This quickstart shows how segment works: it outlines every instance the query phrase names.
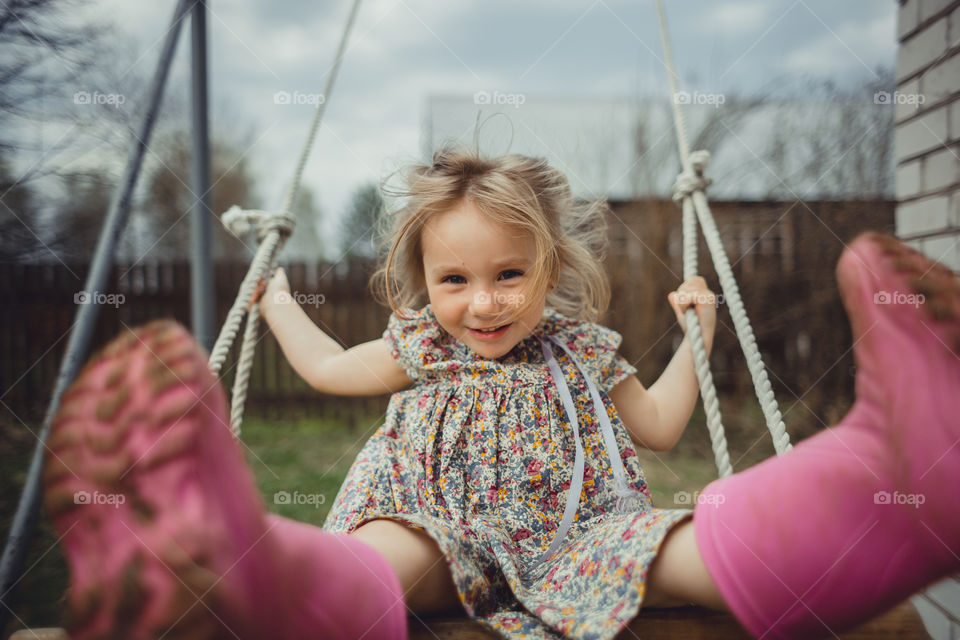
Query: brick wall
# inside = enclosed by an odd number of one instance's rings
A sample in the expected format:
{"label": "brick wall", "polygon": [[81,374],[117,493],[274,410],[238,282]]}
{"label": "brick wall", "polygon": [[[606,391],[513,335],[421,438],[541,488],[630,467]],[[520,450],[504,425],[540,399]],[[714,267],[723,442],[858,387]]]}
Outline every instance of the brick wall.
{"label": "brick wall", "polygon": [[[899,43],[896,71],[897,93],[890,97],[895,109],[896,194],[897,198],[896,216],[897,234],[928,255],[960,272],[960,0],[900,0],[897,36]],[[923,618],[933,640],[954,640],[960,637],[960,581],[956,577],[941,582],[911,599]]]}
{"label": "brick wall", "polygon": [[898,203],[896,212],[897,234],[932,257],[960,271],[960,0],[900,0],[897,36],[900,44],[896,69],[897,92],[889,98],[894,104],[895,112],[896,191]]}

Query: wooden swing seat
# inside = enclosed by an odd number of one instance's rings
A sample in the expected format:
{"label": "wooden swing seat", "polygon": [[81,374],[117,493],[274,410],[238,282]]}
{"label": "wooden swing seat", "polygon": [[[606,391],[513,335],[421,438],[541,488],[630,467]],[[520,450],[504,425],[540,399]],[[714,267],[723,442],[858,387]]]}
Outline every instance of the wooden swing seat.
{"label": "wooden swing seat", "polygon": [[[751,637],[731,615],[699,607],[645,610],[618,636],[618,640],[747,640]],[[930,638],[915,607],[907,600],[869,621],[839,636],[843,640],[863,640],[890,639],[909,640]],[[439,617],[409,618],[409,640],[497,640],[498,636],[479,623],[464,617]],[[13,633],[9,640],[69,640],[63,629],[55,628],[21,630]]]}
{"label": "wooden swing seat", "polygon": [[[624,630],[617,636],[617,640],[747,640],[752,638],[739,624],[732,615],[704,608],[691,606],[683,608],[645,610]],[[915,607],[907,600],[869,621],[845,633],[839,634],[840,640],[897,639],[901,640],[930,639],[922,620]],[[418,620],[410,617],[409,640],[498,640],[498,636],[480,624],[466,618],[454,617],[435,617]]]}

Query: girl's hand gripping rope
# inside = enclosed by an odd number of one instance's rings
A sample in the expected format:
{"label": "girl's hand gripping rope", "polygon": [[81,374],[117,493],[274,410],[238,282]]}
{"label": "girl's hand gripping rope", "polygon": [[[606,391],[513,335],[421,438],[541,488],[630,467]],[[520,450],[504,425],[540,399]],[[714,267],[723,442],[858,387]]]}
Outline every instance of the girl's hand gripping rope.
{"label": "girl's hand gripping rope", "polygon": [[268,283],[261,277],[246,310],[249,312],[253,304],[259,301],[261,313],[261,315],[265,316],[269,307],[275,304],[283,304],[292,301],[290,286],[284,270],[279,266]]}
{"label": "girl's hand gripping rope", "polygon": [[707,286],[706,280],[698,275],[685,281],[675,291],[668,293],[668,299],[675,313],[681,328],[686,335],[686,322],[684,318],[684,314],[687,308],[693,307],[698,316],[705,345],[708,355],[711,350],[716,324],[717,297]]}

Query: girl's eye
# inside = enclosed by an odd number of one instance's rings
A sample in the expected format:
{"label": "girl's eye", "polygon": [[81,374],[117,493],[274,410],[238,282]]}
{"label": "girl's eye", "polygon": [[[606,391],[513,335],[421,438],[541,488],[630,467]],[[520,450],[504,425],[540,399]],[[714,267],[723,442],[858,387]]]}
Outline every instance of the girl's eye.
{"label": "girl's eye", "polygon": [[[457,275],[448,275],[441,278],[441,283],[461,284],[465,282],[463,276]],[[517,270],[508,270],[501,272],[500,277],[504,279],[513,277],[522,276],[524,272]]]}

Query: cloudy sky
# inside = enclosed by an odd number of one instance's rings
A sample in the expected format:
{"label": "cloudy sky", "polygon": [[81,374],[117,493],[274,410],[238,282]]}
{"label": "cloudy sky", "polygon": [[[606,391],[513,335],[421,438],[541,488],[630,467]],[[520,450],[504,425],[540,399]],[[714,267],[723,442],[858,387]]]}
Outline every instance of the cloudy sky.
{"label": "cloudy sky", "polygon": [[[472,96],[477,92],[524,95],[531,101],[667,99],[666,79],[653,0],[489,0],[483,3],[430,0],[364,0],[305,180],[316,193],[329,225],[347,206],[354,189],[423,154],[422,125],[430,96]],[[665,4],[681,85],[690,91],[731,93],[756,90],[801,78],[831,79],[841,84],[872,78],[878,66],[894,66],[896,3],[891,0],[746,0],[740,1],[666,0]],[[275,104],[276,92],[316,94],[321,91],[352,2],[209,0],[211,102],[215,112],[235,114],[211,123],[214,130],[227,135],[239,128],[253,131],[253,145],[246,151],[257,176],[263,205],[278,207],[312,114],[310,105]],[[114,23],[118,32],[132,37],[139,48],[138,68],[150,74],[174,2],[134,2],[130,0],[99,0],[91,3],[93,17]],[[187,84],[187,37],[180,43],[180,58],[171,82]]]}

